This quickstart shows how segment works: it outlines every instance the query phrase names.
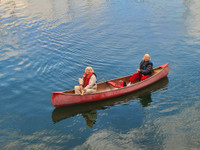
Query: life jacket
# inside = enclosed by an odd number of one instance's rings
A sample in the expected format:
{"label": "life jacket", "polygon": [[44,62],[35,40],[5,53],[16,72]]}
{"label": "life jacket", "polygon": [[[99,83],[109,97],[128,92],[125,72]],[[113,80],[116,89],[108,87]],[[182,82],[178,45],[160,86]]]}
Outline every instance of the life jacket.
{"label": "life jacket", "polygon": [[135,80],[137,80],[141,81],[146,79],[150,76],[145,76],[141,74],[141,75],[137,72],[138,73],[134,73],[129,79],[129,80],[132,84]]}
{"label": "life jacket", "polygon": [[107,83],[112,86],[117,88],[121,88],[126,86],[126,82],[125,82],[121,80],[117,80],[117,83],[109,81]]}
{"label": "life jacket", "polygon": [[97,75],[93,72],[92,72],[88,74],[84,73],[83,76],[83,87],[86,87],[89,83],[89,81],[92,75],[94,74],[95,76]]}

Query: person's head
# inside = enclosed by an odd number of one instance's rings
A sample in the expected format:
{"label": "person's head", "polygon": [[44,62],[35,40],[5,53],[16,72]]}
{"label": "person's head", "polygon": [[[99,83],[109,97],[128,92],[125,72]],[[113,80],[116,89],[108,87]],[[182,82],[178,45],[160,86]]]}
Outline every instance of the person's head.
{"label": "person's head", "polygon": [[145,54],[143,57],[143,61],[147,61],[151,60],[151,59],[149,54]]}
{"label": "person's head", "polygon": [[92,72],[94,72],[93,68],[89,66],[85,68],[85,73],[88,74]]}

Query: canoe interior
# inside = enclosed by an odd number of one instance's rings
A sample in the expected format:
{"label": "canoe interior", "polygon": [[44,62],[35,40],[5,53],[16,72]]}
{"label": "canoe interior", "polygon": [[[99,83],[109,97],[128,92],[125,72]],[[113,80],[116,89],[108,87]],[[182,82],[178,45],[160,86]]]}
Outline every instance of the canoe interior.
{"label": "canoe interior", "polygon": [[[97,84],[97,93],[108,91],[110,91],[116,89],[116,88],[110,85],[106,82],[101,82]],[[129,83],[129,79],[132,75],[133,74],[123,77],[118,78],[110,80],[107,80],[115,83],[117,83],[117,81],[121,80],[126,82],[127,84]],[[158,67],[153,69],[153,73],[152,76],[156,75],[157,74],[162,70],[164,69],[162,67]],[[67,90],[69,91],[64,91],[65,94],[75,94],[74,90]],[[140,82],[141,81],[137,81],[137,80],[132,83],[133,84]]]}

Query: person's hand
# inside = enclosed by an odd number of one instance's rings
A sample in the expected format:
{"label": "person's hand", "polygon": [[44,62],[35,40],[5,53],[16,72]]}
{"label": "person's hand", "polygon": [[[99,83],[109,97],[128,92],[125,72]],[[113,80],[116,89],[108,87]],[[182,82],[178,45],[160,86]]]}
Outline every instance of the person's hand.
{"label": "person's hand", "polygon": [[139,70],[141,69],[137,69],[137,72],[141,71]]}

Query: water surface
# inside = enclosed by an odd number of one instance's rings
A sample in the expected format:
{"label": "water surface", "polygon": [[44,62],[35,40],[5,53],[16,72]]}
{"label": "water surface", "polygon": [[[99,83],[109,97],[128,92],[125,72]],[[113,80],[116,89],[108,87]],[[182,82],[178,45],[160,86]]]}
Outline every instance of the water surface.
{"label": "water surface", "polygon": [[[196,0],[167,1],[151,0],[62,0],[57,1],[49,0],[17,0],[0,0],[0,118],[0,149],[130,149],[152,149],[156,150],[165,149],[200,149],[200,143],[200,100],[199,87],[200,73],[199,69],[200,39],[200,16],[199,12],[200,2]],[[77,78],[82,76],[86,66],[92,66],[98,76],[99,82],[134,73],[138,67],[145,52],[150,54],[155,67],[169,62],[170,70],[168,77],[140,91],[106,101],[58,109],[54,108],[51,104],[51,91],[72,90],[73,86],[78,84]]]}

